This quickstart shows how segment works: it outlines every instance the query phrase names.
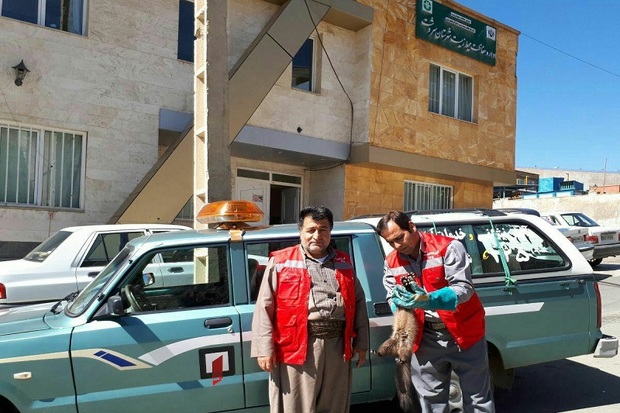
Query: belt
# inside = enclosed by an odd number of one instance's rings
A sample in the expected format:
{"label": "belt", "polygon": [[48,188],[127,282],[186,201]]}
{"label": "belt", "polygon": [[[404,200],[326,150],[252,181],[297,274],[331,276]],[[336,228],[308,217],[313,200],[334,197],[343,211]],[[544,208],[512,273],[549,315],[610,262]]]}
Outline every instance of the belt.
{"label": "belt", "polygon": [[344,332],[345,326],[345,320],[325,319],[319,320],[308,320],[308,329],[309,335],[313,336],[317,338],[326,339],[342,337]]}
{"label": "belt", "polygon": [[424,323],[425,327],[434,330],[442,330],[447,328],[443,322],[435,322],[425,321]]}

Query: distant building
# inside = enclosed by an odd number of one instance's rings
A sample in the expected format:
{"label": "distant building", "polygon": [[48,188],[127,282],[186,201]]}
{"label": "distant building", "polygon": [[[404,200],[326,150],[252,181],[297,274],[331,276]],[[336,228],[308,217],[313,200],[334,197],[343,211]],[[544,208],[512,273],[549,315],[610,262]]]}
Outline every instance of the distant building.
{"label": "distant building", "polygon": [[598,186],[595,184],[589,188],[589,193],[594,194],[616,194],[620,193],[620,185],[614,185]]}
{"label": "distant building", "polygon": [[521,198],[523,194],[530,194],[537,193],[539,182],[539,175],[535,173],[520,170],[516,170],[516,184],[512,185],[498,186],[494,186],[494,193],[493,195],[494,199],[511,198]]}
{"label": "distant building", "polygon": [[535,193],[525,194],[521,197],[524,199],[538,198],[555,197],[563,197],[588,194],[584,189],[583,183],[571,180],[565,180],[561,177],[539,178],[538,191]]}
{"label": "distant building", "polygon": [[536,174],[541,178],[562,176],[567,180],[573,180],[581,182],[584,184],[584,188],[587,189],[592,186],[603,187],[607,185],[620,185],[620,171],[607,171],[603,170],[599,171],[587,170],[565,169],[553,168],[551,169],[539,168],[519,167],[518,170],[526,172]]}

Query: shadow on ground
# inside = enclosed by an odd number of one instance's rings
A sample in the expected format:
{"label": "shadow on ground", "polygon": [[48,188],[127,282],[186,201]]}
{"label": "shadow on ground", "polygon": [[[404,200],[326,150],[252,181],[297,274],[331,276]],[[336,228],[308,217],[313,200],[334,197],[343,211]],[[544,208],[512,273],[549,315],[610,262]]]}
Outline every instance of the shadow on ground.
{"label": "shadow on ground", "polygon": [[496,396],[496,407],[498,412],[507,413],[527,412],[532,413],[550,413],[592,408],[600,406],[620,404],[620,377],[567,359],[518,369],[513,388],[509,391],[497,391]]}
{"label": "shadow on ground", "polygon": [[[620,377],[567,359],[558,361],[517,369],[514,385],[511,390],[497,390],[495,394],[496,410],[502,413],[548,413],[565,412],[582,409],[586,411],[595,407],[620,404]],[[399,409],[386,402],[351,407],[350,413],[372,413],[376,412],[389,413],[398,413]]]}

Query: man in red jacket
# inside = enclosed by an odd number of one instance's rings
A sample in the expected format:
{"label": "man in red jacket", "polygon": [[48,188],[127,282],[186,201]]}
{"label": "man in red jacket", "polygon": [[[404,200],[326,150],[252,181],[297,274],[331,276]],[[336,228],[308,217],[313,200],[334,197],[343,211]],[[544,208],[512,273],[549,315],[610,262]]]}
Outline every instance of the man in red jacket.
{"label": "man in red jacket", "polygon": [[[377,231],[394,249],[386,258],[384,285],[388,293],[387,297],[393,312],[399,307],[413,311],[418,324],[418,334],[415,341],[411,363],[412,382],[418,393],[423,413],[448,412],[451,371],[459,376],[465,412],[495,412],[488,365],[487,346],[485,336],[484,308],[474,289],[467,253],[462,243],[454,238],[419,232],[407,215],[399,211],[390,211],[378,222]],[[413,292],[403,286],[403,279],[413,277]]]}
{"label": "man in red jacket", "polygon": [[256,358],[260,368],[270,373],[269,390],[271,413],[313,413],[317,412],[348,413],[351,393],[351,360],[354,355],[358,356],[357,366],[361,366],[365,360],[368,347],[368,321],[364,292],[354,272],[350,258],[347,254],[330,247],[333,216],[330,210],[324,207],[307,207],[300,212],[299,229],[301,243],[272,253],[266,268],[257,299],[253,318],[251,355]]}

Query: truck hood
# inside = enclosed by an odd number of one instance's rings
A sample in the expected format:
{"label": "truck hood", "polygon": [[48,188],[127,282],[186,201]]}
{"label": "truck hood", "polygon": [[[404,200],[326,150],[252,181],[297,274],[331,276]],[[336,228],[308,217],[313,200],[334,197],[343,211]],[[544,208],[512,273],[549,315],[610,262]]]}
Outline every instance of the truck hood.
{"label": "truck hood", "polygon": [[44,315],[52,308],[53,303],[44,303],[42,304],[14,307],[0,307],[0,336],[5,335],[49,329],[49,325],[44,320]]}

